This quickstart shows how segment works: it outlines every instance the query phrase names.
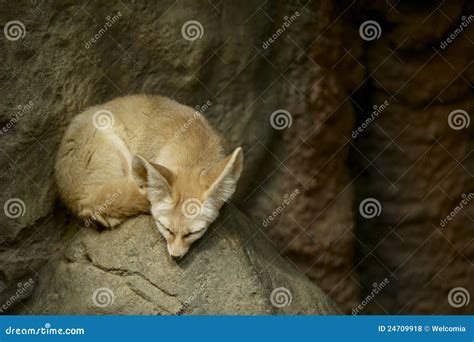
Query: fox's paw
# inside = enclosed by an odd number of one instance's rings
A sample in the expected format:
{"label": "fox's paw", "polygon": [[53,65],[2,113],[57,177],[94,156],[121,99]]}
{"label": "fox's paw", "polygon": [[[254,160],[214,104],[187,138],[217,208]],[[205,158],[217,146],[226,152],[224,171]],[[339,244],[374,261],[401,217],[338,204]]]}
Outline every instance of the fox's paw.
{"label": "fox's paw", "polygon": [[114,228],[123,223],[124,219],[113,217],[104,216],[99,214],[94,214],[92,210],[88,209],[86,209],[81,212],[79,216],[83,219],[86,226],[88,227],[92,225],[97,225],[97,223],[106,228]]}
{"label": "fox's paw", "polygon": [[114,228],[120,225],[125,220],[113,217],[101,217],[101,221],[100,221],[103,226],[109,228]]}

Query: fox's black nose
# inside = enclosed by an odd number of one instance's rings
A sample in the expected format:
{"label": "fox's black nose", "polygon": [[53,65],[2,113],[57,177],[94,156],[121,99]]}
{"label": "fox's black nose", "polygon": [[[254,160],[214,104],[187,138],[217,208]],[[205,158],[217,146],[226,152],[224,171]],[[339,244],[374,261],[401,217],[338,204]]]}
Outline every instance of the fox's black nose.
{"label": "fox's black nose", "polygon": [[183,256],[184,255],[171,255],[172,259],[176,261],[181,259]]}

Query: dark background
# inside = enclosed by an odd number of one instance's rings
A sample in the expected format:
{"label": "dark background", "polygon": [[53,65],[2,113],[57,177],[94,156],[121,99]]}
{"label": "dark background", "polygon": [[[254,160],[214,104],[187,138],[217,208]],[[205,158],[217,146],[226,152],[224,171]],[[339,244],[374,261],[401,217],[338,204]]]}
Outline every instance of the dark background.
{"label": "dark background", "polygon": [[[0,178],[2,206],[9,198],[20,198],[26,205],[25,214],[16,219],[0,216],[0,291],[5,294],[20,281],[38,274],[64,246],[64,209],[57,201],[52,174],[56,149],[64,129],[72,117],[85,108],[127,94],[144,93],[165,95],[193,107],[213,103],[204,115],[236,146],[242,145],[245,152],[245,169],[234,204],[243,209],[278,251],[322,289],[348,314],[379,284],[388,278],[388,285],[361,309],[361,314],[474,314],[472,300],[457,308],[449,304],[448,293],[458,286],[474,296],[474,204],[469,202],[443,227],[440,222],[462,201],[462,195],[474,192],[474,122],[457,131],[449,125],[448,114],[461,109],[474,121],[473,78],[474,22],[467,25],[444,49],[441,44],[474,12],[473,1],[302,1],[83,1],[0,1],[0,26],[17,19],[27,28],[24,38],[13,41],[0,36],[0,120],[4,128],[21,106],[33,104],[1,137]],[[202,38],[191,41],[184,39],[180,28],[191,19],[202,23]],[[366,198],[375,198],[380,204],[379,215],[368,220],[360,214],[359,205]],[[291,114],[292,125],[278,131],[271,126],[271,113],[283,109]],[[358,31],[366,20],[374,20],[380,25],[380,37],[364,41]],[[369,117],[374,107],[388,101],[389,105],[354,139],[351,133]],[[296,188],[301,193],[268,225],[262,223]],[[85,44],[120,10],[121,16],[90,48]],[[300,15],[265,49],[263,45],[297,10]]]}

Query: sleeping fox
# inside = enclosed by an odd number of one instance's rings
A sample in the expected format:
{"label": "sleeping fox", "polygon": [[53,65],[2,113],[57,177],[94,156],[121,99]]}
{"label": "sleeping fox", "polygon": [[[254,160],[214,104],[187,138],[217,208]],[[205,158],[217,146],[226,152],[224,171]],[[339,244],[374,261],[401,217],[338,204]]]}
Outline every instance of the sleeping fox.
{"label": "sleeping fox", "polygon": [[243,166],[243,153],[240,147],[226,157],[224,141],[209,124],[201,114],[193,109],[161,96],[134,95],[116,99],[102,105],[90,108],[73,118],[60,143],[55,168],[55,176],[61,198],[73,212],[88,223],[96,221],[105,227],[112,228],[120,224],[129,217],[150,212],[159,231],[167,241],[167,250],[172,257],[180,258],[186,254],[192,243],[201,238],[209,226],[216,218],[222,205],[234,194]]}

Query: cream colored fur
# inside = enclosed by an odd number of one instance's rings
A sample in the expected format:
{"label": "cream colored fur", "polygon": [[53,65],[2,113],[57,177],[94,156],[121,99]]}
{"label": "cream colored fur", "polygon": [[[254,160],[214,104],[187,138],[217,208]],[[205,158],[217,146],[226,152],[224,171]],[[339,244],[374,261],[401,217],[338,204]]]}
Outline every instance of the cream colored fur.
{"label": "cream colored fur", "polygon": [[[240,147],[226,157],[223,140],[210,126],[203,116],[197,114],[195,110],[164,97],[139,95],[119,98],[99,106],[91,107],[73,119],[64,135],[58,151],[55,173],[60,195],[67,206],[87,223],[97,222],[106,227],[115,227],[131,216],[151,212],[161,233],[166,238],[170,256],[181,257],[187,252],[191,244],[202,236],[211,222],[217,217],[219,209],[233,194],[243,166],[243,151]],[[102,119],[113,120],[113,125],[99,126]]]}

